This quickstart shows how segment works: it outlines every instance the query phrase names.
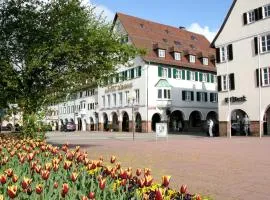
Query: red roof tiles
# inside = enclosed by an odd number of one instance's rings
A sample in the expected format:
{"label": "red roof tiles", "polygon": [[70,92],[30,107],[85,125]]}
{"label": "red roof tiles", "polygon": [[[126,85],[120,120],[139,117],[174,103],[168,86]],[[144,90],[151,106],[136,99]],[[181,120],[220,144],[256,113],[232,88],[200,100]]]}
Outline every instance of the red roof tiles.
{"label": "red roof tiles", "polygon": [[[186,30],[153,22],[135,17],[120,13],[116,13],[115,20],[119,19],[129,36],[133,44],[138,48],[145,49],[147,54],[143,56],[144,61],[177,66],[182,67],[189,68],[206,71],[210,71],[215,72],[216,70],[214,63],[210,61],[215,54],[215,50],[210,47],[210,42],[202,35],[190,32]],[[171,50],[178,52],[182,52],[182,56],[181,61],[175,61]],[[159,58],[157,52],[157,48],[166,49],[166,58]],[[196,63],[190,63],[188,60],[187,54],[196,55]],[[203,65],[200,59],[198,59],[202,57],[209,57],[209,65]]]}

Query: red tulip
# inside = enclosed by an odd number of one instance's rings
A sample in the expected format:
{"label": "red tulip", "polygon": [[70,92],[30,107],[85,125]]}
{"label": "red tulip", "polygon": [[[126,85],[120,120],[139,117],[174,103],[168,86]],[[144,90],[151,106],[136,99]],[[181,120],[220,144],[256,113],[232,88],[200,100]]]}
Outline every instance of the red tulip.
{"label": "red tulip", "polygon": [[69,187],[67,183],[64,183],[62,186],[62,196],[64,196],[68,193],[69,189]]}
{"label": "red tulip", "polygon": [[18,177],[15,173],[12,178],[13,183],[16,183],[18,179]]}
{"label": "red tulip", "polygon": [[144,168],[144,175],[146,175],[147,176],[151,174],[151,170],[148,168]]}
{"label": "red tulip", "polygon": [[35,169],[36,164],[37,166],[37,161],[32,161],[30,164],[30,166],[32,170]]}
{"label": "red tulip", "polygon": [[33,159],[35,154],[34,153],[30,153],[27,155],[28,161],[34,160]]}
{"label": "red tulip", "polygon": [[143,188],[145,183],[145,179],[143,178],[139,179],[138,178],[138,183],[141,188]]}
{"label": "red tulip", "polygon": [[1,184],[5,184],[7,180],[7,179],[6,175],[2,174],[0,176],[0,180]]}
{"label": "red tulip", "polygon": [[33,180],[25,177],[24,177],[21,183],[23,189],[27,189],[32,181]]}
{"label": "red tulip", "polygon": [[18,189],[16,185],[11,185],[13,186],[8,186],[7,191],[8,195],[11,199],[15,198],[17,193],[17,189]]}
{"label": "red tulip", "polygon": [[147,187],[151,186],[153,179],[151,175],[146,175],[145,178],[145,182],[144,183],[146,187]]}
{"label": "red tulip", "polygon": [[119,173],[120,177],[120,178],[125,179],[129,178],[128,177],[127,171],[122,169],[120,169],[120,175]]}
{"label": "red tulip", "polygon": [[78,174],[79,173],[73,172],[71,175],[71,180],[74,182],[77,180]]}
{"label": "red tulip", "polygon": [[163,189],[159,188],[155,191],[155,200],[163,200],[162,190]]}
{"label": "red tulip", "polygon": [[55,189],[58,188],[58,183],[56,182],[54,182],[54,186],[53,186]]}
{"label": "red tulip", "polygon": [[168,187],[170,180],[171,176],[162,176],[162,184],[164,187]]}
{"label": "red tulip", "polygon": [[113,156],[111,156],[111,158],[110,162],[113,163],[116,161],[116,158],[113,154]]}
{"label": "red tulip", "polygon": [[88,196],[90,199],[94,199],[95,197],[95,193],[94,192],[90,192]]}
{"label": "red tulip", "polygon": [[142,170],[138,168],[136,171],[136,175],[139,176],[141,175],[142,171]]}
{"label": "red tulip", "polygon": [[5,172],[9,178],[10,177],[13,175],[13,171],[10,167],[9,169],[5,170]]}
{"label": "red tulip", "polygon": [[122,179],[121,184],[121,186],[125,186],[127,182],[127,179]]}
{"label": "red tulip", "polygon": [[195,200],[202,200],[202,197],[201,199],[200,195],[197,194],[195,197]]}
{"label": "red tulip", "polygon": [[66,156],[67,160],[68,160],[72,161],[73,159],[74,154],[70,151],[69,150],[66,154]]}
{"label": "red tulip", "polygon": [[45,169],[49,171],[51,170],[52,166],[52,164],[50,163],[46,163],[45,165]]}
{"label": "red tulip", "polygon": [[83,200],[88,200],[88,197],[87,196],[83,196],[82,199]]}
{"label": "red tulip", "polygon": [[43,190],[43,186],[41,184],[37,184],[39,185],[36,185],[36,192],[37,194],[41,194]]}
{"label": "red tulip", "polygon": [[54,165],[53,163],[53,169],[55,173],[59,168],[59,165],[55,163]]}
{"label": "red tulip", "polygon": [[45,170],[41,170],[41,176],[43,180],[47,180],[49,178],[50,172],[51,171]]}
{"label": "red tulip", "polygon": [[104,180],[102,177],[99,181],[99,188],[102,190],[104,190],[106,181],[105,177]]}
{"label": "red tulip", "polygon": [[182,185],[180,189],[180,193],[183,194],[185,194],[187,191],[187,185]]}
{"label": "red tulip", "polygon": [[65,161],[64,164],[64,169],[68,170],[68,168],[69,170],[72,164],[72,162],[70,161]]}
{"label": "red tulip", "polygon": [[121,167],[121,163],[116,163],[116,169],[118,169],[118,171]]}
{"label": "red tulip", "polygon": [[36,173],[40,173],[41,169],[41,166],[40,165],[36,165],[35,168]]}

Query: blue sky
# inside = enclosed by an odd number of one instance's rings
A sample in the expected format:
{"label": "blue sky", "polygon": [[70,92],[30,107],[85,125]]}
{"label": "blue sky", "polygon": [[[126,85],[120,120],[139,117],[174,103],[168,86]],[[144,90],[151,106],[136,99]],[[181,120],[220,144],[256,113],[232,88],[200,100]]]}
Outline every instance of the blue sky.
{"label": "blue sky", "polygon": [[191,1],[183,0],[141,0],[90,0],[91,4],[95,4],[98,11],[104,10],[104,14],[109,17],[107,18],[111,20],[116,12],[120,12],[135,16],[157,22],[178,27],[183,26],[187,28],[188,30],[203,34],[210,40],[214,37],[215,33],[217,32],[223,21],[231,5],[233,0],[189,0]]}

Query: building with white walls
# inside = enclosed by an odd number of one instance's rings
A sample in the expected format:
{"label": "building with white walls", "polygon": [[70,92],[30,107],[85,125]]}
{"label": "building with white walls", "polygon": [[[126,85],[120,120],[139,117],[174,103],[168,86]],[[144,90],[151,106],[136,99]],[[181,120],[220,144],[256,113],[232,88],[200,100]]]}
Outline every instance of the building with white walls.
{"label": "building with white walls", "polygon": [[[142,56],[137,56],[131,63],[131,67],[119,67],[115,76],[110,78],[97,88],[92,96],[86,96],[87,91],[81,92],[74,101],[68,101],[59,105],[59,122],[72,121],[76,123],[79,130],[133,131],[133,126],[136,132],[150,132],[155,130],[155,124],[158,122],[164,122],[168,123],[170,132],[178,132],[182,130],[193,132],[194,131],[202,131],[202,128],[208,118],[213,118],[217,123],[217,101],[216,82],[215,53],[214,49],[210,48],[210,43],[204,36],[190,32],[181,27],[177,28],[153,22],[124,14],[117,13],[113,23],[113,31],[114,31],[124,36],[123,42],[133,45],[138,48],[145,49],[146,54]],[[94,107],[87,106],[93,104]]]}
{"label": "building with white walls", "polygon": [[264,0],[248,1],[246,0],[234,0],[234,1],[226,17],[222,26],[212,44],[217,50],[217,58],[218,92],[219,123],[220,135],[224,136],[239,135],[243,134],[243,118],[246,114],[249,119],[249,134],[256,136],[270,134],[270,111],[269,107],[270,103],[270,38],[270,0]]}

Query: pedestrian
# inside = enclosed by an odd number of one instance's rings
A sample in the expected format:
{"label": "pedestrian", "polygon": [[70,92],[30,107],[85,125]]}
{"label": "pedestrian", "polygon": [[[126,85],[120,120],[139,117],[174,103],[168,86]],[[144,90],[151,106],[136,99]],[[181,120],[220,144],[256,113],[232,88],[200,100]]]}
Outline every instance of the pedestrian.
{"label": "pedestrian", "polygon": [[248,136],[249,128],[249,123],[250,125],[249,120],[249,119],[247,115],[245,115],[245,117],[243,119],[244,132],[246,136]]}
{"label": "pedestrian", "polygon": [[209,129],[209,136],[212,137],[213,137],[213,131],[214,123],[212,119],[209,119],[208,123]]}
{"label": "pedestrian", "polygon": [[179,120],[178,124],[178,128],[179,132],[182,132],[183,128],[181,120]]}

